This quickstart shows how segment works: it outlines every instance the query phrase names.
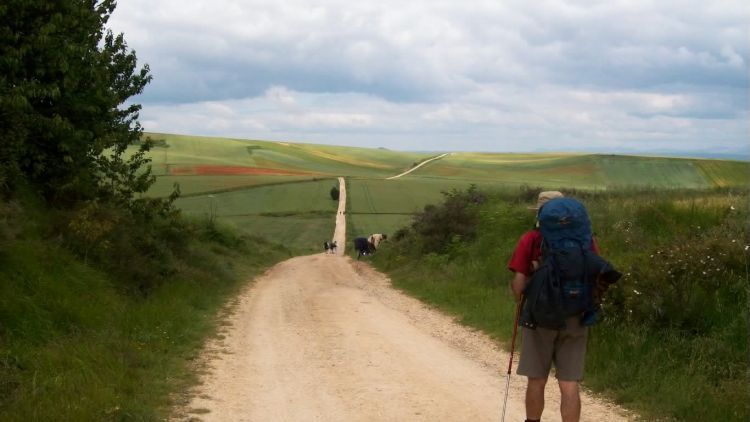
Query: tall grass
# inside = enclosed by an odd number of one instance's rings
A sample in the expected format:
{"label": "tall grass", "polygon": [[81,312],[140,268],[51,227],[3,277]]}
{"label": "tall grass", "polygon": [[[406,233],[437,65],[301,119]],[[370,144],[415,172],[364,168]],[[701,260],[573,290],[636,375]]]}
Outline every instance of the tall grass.
{"label": "tall grass", "polygon": [[[133,273],[90,254],[88,264],[60,237],[49,237],[55,216],[30,204],[14,205],[3,204],[0,208],[0,302],[0,421],[158,420],[166,418],[170,406],[178,397],[170,395],[194,381],[189,362],[196,357],[202,342],[214,329],[217,310],[248,278],[287,255],[285,251],[258,239],[240,238],[209,222],[183,223],[193,231],[181,238],[186,242],[182,249],[171,254],[168,262],[161,266],[151,264],[149,260],[131,261],[131,265],[142,267]],[[134,274],[159,280],[150,282],[146,290],[129,277]],[[108,252],[132,257],[133,251],[111,248]],[[160,235],[146,241],[153,245]]]}
{"label": "tall grass", "polygon": [[[583,200],[589,209],[602,254],[624,273],[625,277],[608,292],[604,305],[604,320],[591,331],[587,361],[585,386],[640,412],[647,418],[663,418],[692,421],[723,420],[745,421],[749,417],[747,380],[748,356],[748,197],[746,191],[723,190],[685,191],[631,190],[619,192],[566,192]],[[506,266],[518,237],[533,225],[533,215],[525,208],[534,201],[536,190],[494,193],[478,209],[477,235],[473,240],[452,242],[439,252],[423,253],[419,237],[413,228],[404,232],[373,257],[374,264],[391,275],[395,285],[458,316],[464,323],[481,329],[504,342],[512,334],[513,304],[508,285],[511,275]]]}

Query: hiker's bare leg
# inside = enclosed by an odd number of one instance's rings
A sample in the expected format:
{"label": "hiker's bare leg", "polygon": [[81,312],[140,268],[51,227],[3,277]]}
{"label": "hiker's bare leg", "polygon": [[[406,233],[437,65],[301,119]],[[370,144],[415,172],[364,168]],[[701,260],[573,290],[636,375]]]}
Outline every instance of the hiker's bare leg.
{"label": "hiker's bare leg", "polygon": [[533,420],[540,419],[544,408],[544,392],[547,378],[533,378],[529,377],[526,392],[526,417]]}
{"label": "hiker's bare leg", "polygon": [[579,422],[581,411],[581,406],[578,382],[574,381],[566,381],[558,380],[561,394],[561,408],[560,408],[562,420],[564,422]]}

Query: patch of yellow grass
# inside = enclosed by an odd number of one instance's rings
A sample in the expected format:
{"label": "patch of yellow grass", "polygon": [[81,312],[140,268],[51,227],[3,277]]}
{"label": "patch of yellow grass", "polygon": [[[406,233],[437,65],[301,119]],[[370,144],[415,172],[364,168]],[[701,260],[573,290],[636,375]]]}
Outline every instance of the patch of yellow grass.
{"label": "patch of yellow grass", "polygon": [[598,167],[593,164],[583,164],[579,165],[573,165],[556,167],[547,169],[543,169],[537,170],[538,173],[545,174],[552,174],[581,175],[594,175],[598,173]]}
{"label": "patch of yellow grass", "polygon": [[694,206],[702,208],[728,208],[732,206],[738,208],[744,205],[746,198],[739,196],[721,195],[723,196],[711,196],[676,200],[673,202],[676,207],[683,208],[690,208]]}
{"label": "patch of yellow grass", "polygon": [[573,156],[576,154],[498,154],[476,153],[454,153],[453,156],[458,159],[468,160],[479,163],[496,164],[530,163],[537,162],[549,162]]}
{"label": "patch of yellow grass", "polygon": [[309,153],[315,156],[339,162],[357,166],[362,166],[381,169],[389,169],[393,167],[383,163],[379,163],[356,158],[351,156],[342,156],[335,154],[319,150],[309,150]]}

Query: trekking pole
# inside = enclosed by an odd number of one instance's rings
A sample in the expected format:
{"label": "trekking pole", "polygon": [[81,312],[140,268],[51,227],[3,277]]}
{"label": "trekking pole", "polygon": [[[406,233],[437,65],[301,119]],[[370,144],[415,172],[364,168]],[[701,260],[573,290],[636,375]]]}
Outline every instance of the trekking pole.
{"label": "trekking pole", "polygon": [[516,337],[520,314],[524,298],[521,294],[521,299],[517,304],[516,308],[514,325],[512,338],[510,356],[506,379],[506,387],[503,408],[502,417],[501,421],[504,422],[505,421],[505,417],[507,402],[509,390],[509,386],[510,378],[512,370],[512,365],[515,346]]}

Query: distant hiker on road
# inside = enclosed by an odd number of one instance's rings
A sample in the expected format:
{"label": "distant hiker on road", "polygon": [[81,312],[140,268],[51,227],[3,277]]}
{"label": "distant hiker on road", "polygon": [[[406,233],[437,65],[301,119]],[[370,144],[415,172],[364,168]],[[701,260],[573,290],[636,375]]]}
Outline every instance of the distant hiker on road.
{"label": "distant hiker on road", "polygon": [[328,241],[324,241],[323,243],[324,249],[326,254],[328,254],[330,249],[330,245]]}
{"label": "distant hiker on road", "polygon": [[331,254],[336,254],[337,248],[337,241],[333,240],[335,241],[330,242],[329,246]]}
{"label": "distant hiker on road", "polygon": [[[570,267],[576,267],[579,282],[574,288],[572,282],[559,288],[561,276],[555,271],[562,273],[558,264],[568,258],[557,254],[557,247],[543,238],[540,226],[542,207],[549,202],[564,197],[559,191],[546,191],[539,194],[536,206],[528,208],[537,211],[537,223],[535,228],[521,236],[507,267],[515,274],[510,285],[519,307],[524,298],[522,317],[522,350],[517,374],[528,377],[526,396],[526,422],[539,421],[544,409],[544,391],[552,364],[554,363],[561,395],[560,413],[564,422],[574,422],[580,419],[581,407],[578,383],[583,379],[588,325],[594,323],[596,315],[591,316],[592,321],[582,324],[583,312],[568,306],[566,300],[583,300],[591,290],[588,286],[586,274],[595,270],[591,283],[604,268],[606,262],[597,256],[598,248],[591,234],[588,216],[580,203],[571,199],[557,200],[577,206],[583,222],[579,224],[584,234],[580,243],[574,242],[579,259],[571,263],[565,262]],[[545,278],[558,280],[558,297],[569,297],[574,299],[560,299],[565,312],[560,311],[554,316],[559,324],[555,328],[543,318],[555,313],[547,309],[530,309],[534,305],[541,303],[538,284],[546,282]],[[567,216],[558,221],[560,227],[566,228]],[[590,272],[587,259],[598,267]],[[537,310],[538,321],[528,314]],[[549,262],[544,261],[548,253],[550,257]],[[573,220],[571,226],[576,226],[578,222]],[[532,291],[531,286],[537,289]]]}

